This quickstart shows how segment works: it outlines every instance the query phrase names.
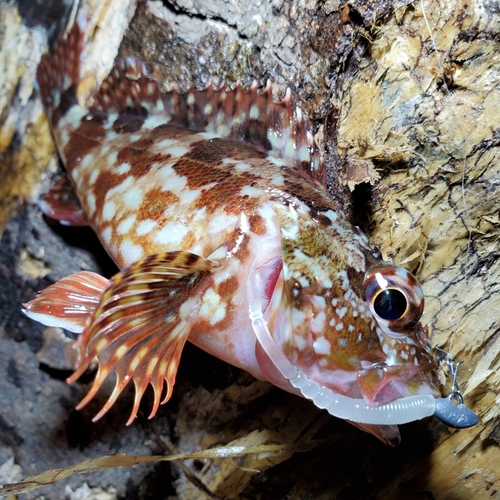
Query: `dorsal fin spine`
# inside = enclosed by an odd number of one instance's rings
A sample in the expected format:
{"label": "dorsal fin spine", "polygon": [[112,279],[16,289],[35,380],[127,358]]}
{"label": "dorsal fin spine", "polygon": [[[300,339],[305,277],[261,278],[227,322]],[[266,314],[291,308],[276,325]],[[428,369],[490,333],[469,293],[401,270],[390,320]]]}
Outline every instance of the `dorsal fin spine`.
{"label": "dorsal fin spine", "polygon": [[[294,166],[320,184],[325,182],[325,172],[311,132],[311,125],[299,107],[295,105],[290,89],[287,89],[285,97],[281,102],[273,103],[271,83],[267,82],[266,87],[259,94],[257,82],[253,82],[248,91],[244,91],[240,83],[231,91],[225,84],[214,90],[212,83],[203,91],[190,90],[182,95],[176,91],[161,92],[158,84],[149,78],[144,64],[132,56],[117,62],[94,96],[94,104],[90,109],[90,113],[112,116],[116,113],[128,115],[138,113],[145,121],[145,127],[157,126],[158,122],[179,127],[186,127],[198,132],[208,131],[215,135],[244,141],[273,157],[283,160],[284,165]],[[84,16],[80,16],[66,38],[60,37],[54,48],[54,53],[43,57],[38,70],[38,79],[43,100],[54,127],[57,122],[76,103],[76,87],[79,81],[80,63],[86,22]],[[147,119],[153,116],[157,117],[148,124]]]}
{"label": "dorsal fin spine", "polygon": [[147,77],[147,71],[143,63],[131,56],[118,62],[103,83],[96,96],[95,109],[106,112],[115,111],[119,113],[125,110],[146,111],[150,114],[162,115],[165,124],[187,128],[200,132],[208,132],[221,137],[227,137],[247,142],[275,157],[280,158],[290,165],[294,165],[304,173],[320,183],[324,183],[324,169],[311,130],[310,124],[300,108],[295,104],[289,87],[284,98],[281,102],[274,103],[272,96],[272,87],[269,81],[263,91],[258,93],[258,85],[255,80],[246,92],[239,82],[232,91],[224,84],[215,90],[211,83],[205,90],[198,91],[191,89],[184,93],[180,93],[175,90],[161,92],[157,83]]}

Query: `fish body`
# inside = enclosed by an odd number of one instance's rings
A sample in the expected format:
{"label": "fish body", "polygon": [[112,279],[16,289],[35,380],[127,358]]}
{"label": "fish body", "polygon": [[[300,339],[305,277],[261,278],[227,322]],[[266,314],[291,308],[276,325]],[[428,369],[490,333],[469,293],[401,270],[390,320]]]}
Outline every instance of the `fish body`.
{"label": "fish body", "polygon": [[[283,102],[273,103],[270,86],[259,93],[254,85],[245,93],[242,88],[161,93],[156,83],[148,78],[143,63],[131,57],[117,63],[88,106],[79,104],[77,97],[85,24],[81,17],[65,38],[60,38],[52,54],[44,56],[38,71],[38,82],[60,155],[77,199],[56,194],[46,199],[45,213],[64,222],[90,225],[121,270],[111,281],[87,271],[62,279],[25,306],[27,314],[40,321],[79,332],[80,363],[70,382],[78,378],[97,355],[100,367],[93,386],[79,408],[91,399],[112,369],[117,375],[116,388],[98,417],[108,410],[130,379],[136,385],[136,397],[130,422],[149,383],[156,394],[152,415],[170,397],[183,345],[187,339],[211,354],[291,392],[298,393],[257,338],[248,312],[259,310],[277,347],[293,365],[330,392],[363,399],[374,407],[408,395],[437,394],[434,363],[425,329],[419,323],[424,298],[416,279],[401,268],[383,263],[364,235],[347,221],[340,207],[326,192],[324,168],[307,121],[288,93]],[[388,442],[397,440],[393,427],[367,425],[366,429]]]}

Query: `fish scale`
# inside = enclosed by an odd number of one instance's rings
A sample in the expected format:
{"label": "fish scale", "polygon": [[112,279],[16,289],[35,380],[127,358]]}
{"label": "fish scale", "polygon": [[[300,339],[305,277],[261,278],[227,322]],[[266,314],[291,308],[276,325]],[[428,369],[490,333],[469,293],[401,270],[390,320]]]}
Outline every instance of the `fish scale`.
{"label": "fish scale", "polygon": [[[269,83],[260,93],[254,84],[247,92],[240,87],[162,93],[141,62],[131,57],[118,62],[85,107],[77,102],[80,59],[84,44],[85,19],[80,17],[66,37],[60,37],[52,53],[43,56],[38,72],[40,91],[69,180],[58,184],[40,205],[46,214],[65,223],[88,223],[121,270],[109,281],[92,273],[77,273],[54,284],[26,305],[26,313],[35,320],[79,332],[80,363],[68,382],[75,382],[97,356],[100,367],[93,386],[78,408],[92,399],[111,370],[118,375],[115,389],[97,419],[108,410],[131,379],[137,389],[129,424],[134,420],[143,393],[151,383],[155,396],[151,417],[171,395],[184,343],[188,340],[217,357],[293,393],[299,393],[270,352],[277,347],[300,373],[321,386],[324,394],[362,398],[373,408],[407,396],[438,394],[435,367],[426,331],[419,323],[424,297],[416,280],[403,269],[381,262],[377,251],[371,249],[365,236],[347,221],[338,204],[327,194],[325,169],[308,122],[288,91],[282,102],[274,103]],[[381,290],[399,290],[407,305],[397,318],[386,318],[373,304]],[[389,444],[395,444],[400,437],[395,426],[356,423]],[[263,323],[274,349],[264,348]],[[79,290],[77,305],[73,290]],[[260,321],[251,320],[257,311]]]}

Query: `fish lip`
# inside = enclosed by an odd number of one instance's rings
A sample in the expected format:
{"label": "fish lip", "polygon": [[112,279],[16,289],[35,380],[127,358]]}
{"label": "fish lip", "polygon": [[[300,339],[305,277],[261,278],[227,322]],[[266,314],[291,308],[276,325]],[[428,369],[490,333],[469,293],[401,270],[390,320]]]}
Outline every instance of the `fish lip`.
{"label": "fish lip", "polygon": [[[437,362],[433,355],[428,335],[428,327],[419,322],[411,330],[404,333],[389,331],[379,324],[385,338],[384,340],[393,343],[396,339],[395,349],[397,353],[395,359],[387,356],[385,360],[376,362],[362,362],[362,371],[358,372],[358,383],[363,399],[370,405],[374,407],[380,406],[408,396],[430,394],[437,398],[441,396],[437,374]],[[369,387],[363,379],[373,378],[376,372],[382,373],[379,382]],[[412,353],[397,347],[402,344],[409,345],[412,349]],[[404,352],[408,353],[406,359],[402,357]]]}
{"label": "fish lip", "polygon": [[[417,366],[404,367],[403,365],[395,365],[391,366],[384,362],[379,362],[365,368],[362,372],[358,372],[357,380],[361,395],[368,405],[375,407],[381,406],[406,397],[418,395],[429,394],[436,398],[441,396],[441,392],[438,388],[438,382],[435,370],[436,366],[433,359],[432,362]],[[374,375],[374,370],[377,370],[376,374],[381,378],[376,384],[376,390],[372,390],[367,380]]]}
{"label": "fish lip", "polygon": [[[389,383],[384,386],[377,394],[375,401],[377,405],[383,405],[402,398],[415,395],[429,394],[436,398],[442,395],[439,390],[426,380],[422,380],[417,377],[413,377],[409,380],[419,386],[416,390],[407,389],[407,391],[403,391]],[[393,396],[393,391],[398,393]],[[402,387],[407,387],[404,383]]]}

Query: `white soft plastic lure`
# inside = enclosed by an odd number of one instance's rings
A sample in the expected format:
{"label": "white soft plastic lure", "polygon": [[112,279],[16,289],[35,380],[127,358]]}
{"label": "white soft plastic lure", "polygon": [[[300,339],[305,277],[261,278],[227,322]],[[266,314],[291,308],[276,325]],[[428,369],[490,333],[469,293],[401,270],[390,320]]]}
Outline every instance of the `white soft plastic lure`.
{"label": "white soft plastic lure", "polygon": [[[131,58],[118,62],[87,105],[81,106],[77,99],[86,20],[81,17],[65,38],[60,37],[51,54],[44,56],[38,70],[39,88],[70,183],[60,180],[40,205],[46,214],[68,224],[89,224],[122,270],[110,280],[85,271],[67,277],[54,284],[25,306],[27,315],[45,324],[60,326],[81,334],[77,342],[81,357],[76,371],[68,380],[74,383],[96,356],[100,365],[93,387],[78,407],[86,405],[112,370],[116,373],[116,387],[96,419],[108,410],[131,379],[136,386],[136,396],[129,423],[133,421],[146,387],[151,384],[155,393],[152,417],[171,394],[184,343],[189,340],[208,352],[286,390],[307,397],[332,414],[347,419],[392,445],[400,440],[396,425],[435,414],[438,402],[448,402],[453,413],[460,408],[447,399],[438,399],[436,368],[425,328],[419,324],[424,302],[422,291],[414,277],[402,268],[382,262],[359,231],[352,227],[325,189],[325,171],[307,121],[288,93],[282,102],[274,103],[269,85],[264,91],[221,88],[183,94],[160,92],[158,85],[147,77],[143,63]],[[461,416],[448,418],[450,425],[460,425]]]}

